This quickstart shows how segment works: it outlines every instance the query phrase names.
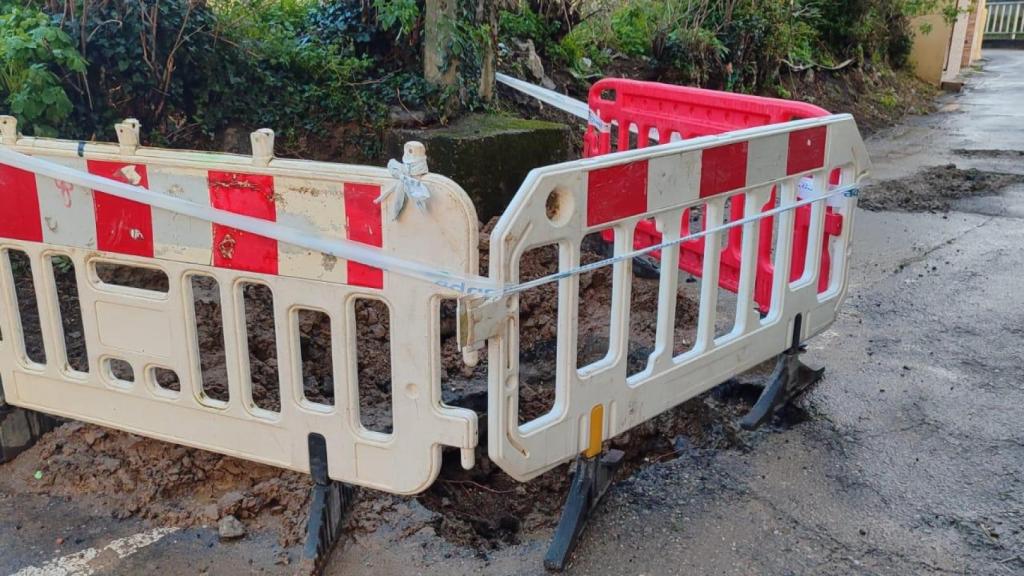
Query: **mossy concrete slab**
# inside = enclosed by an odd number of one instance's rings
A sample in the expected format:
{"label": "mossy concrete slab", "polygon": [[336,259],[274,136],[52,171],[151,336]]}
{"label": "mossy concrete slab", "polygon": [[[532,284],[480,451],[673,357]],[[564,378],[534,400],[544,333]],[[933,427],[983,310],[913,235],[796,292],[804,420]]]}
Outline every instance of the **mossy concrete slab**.
{"label": "mossy concrete slab", "polygon": [[464,188],[475,204],[479,219],[484,222],[502,213],[519,188],[527,174],[534,168],[565,161],[570,158],[570,129],[564,124],[489,114],[474,114],[462,118],[446,127],[426,129],[393,129],[385,135],[385,150],[390,158],[401,159],[403,143],[412,140],[421,141],[426,147],[430,172],[450,177]]}

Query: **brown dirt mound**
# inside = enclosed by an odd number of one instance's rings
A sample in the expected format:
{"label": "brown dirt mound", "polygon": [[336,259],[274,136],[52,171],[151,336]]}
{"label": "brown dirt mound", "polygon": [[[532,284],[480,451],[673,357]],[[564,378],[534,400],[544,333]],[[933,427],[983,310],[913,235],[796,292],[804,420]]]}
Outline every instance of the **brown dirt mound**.
{"label": "brown dirt mound", "polygon": [[218,518],[232,514],[251,526],[276,530],[283,548],[302,540],[312,482],[308,476],[208,452],[166,443],[79,422],[70,422],[43,437],[36,446],[7,465],[3,481],[13,488],[48,495],[81,498],[84,494],[98,500],[97,507],[108,509],[114,518],[137,516],[165,525],[187,527],[217,524]]}
{"label": "brown dirt mound", "polygon": [[864,209],[876,211],[925,212],[945,212],[951,209],[956,200],[969,197],[998,195],[1007,186],[1024,182],[1024,176],[980,171],[976,169],[961,169],[952,164],[942,166],[930,167],[911,176],[871,185],[862,190],[858,205]]}

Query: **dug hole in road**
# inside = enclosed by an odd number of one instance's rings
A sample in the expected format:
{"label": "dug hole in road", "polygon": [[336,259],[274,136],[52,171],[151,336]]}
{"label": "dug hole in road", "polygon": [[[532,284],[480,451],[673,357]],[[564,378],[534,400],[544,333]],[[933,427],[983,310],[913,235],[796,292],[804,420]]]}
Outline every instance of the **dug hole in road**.
{"label": "dug hole in road", "polygon": [[[806,363],[828,367],[824,380],[784,417],[756,433],[740,432],[734,422],[755,400],[759,370],[671,411],[616,441],[631,457],[593,518],[568,574],[1024,574],[1024,287],[1024,52],[986,50],[987,62],[960,94],[944,97],[934,115],[913,118],[868,140],[875,182],[861,192],[848,297],[833,328],[810,341]],[[90,426],[70,423],[46,436],[36,447],[0,468],[0,574],[293,574],[308,505],[309,477]],[[538,574],[568,484],[565,466],[524,485],[513,482],[485,462],[470,474],[448,465],[433,488],[415,499],[363,492],[327,575]],[[554,359],[547,325],[551,295],[524,296],[526,357],[537,371],[524,373],[527,403],[541,411],[551,402],[543,367]],[[449,332],[446,401],[481,408],[485,392],[480,370],[462,369]],[[381,311],[369,306],[360,311],[368,345],[388,337]],[[583,281],[590,302],[607,296],[608,278],[597,271]],[[601,356],[604,334],[582,329],[581,352]],[[634,281],[634,310],[657,296],[640,277]],[[272,380],[277,359],[259,357],[255,378]],[[359,371],[383,377],[387,360],[369,356]],[[685,283],[676,315],[684,320],[694,314]],[[643,318],[639,318],[633,355],[646,357]],[[330,374],[314,371],[308,389],[324,391]],[[311,317],[302,326],[311,343],[323,325]],[[540,252],[531,262],[540,276],[553,264]],[[602,326],[602,305],[590,307],[584,320]],[[378,399],[385,405],[388,391],[382,386]],[[205,303],[215,318],[217,302]],[[385,429],[389,415],[377,414]]]}

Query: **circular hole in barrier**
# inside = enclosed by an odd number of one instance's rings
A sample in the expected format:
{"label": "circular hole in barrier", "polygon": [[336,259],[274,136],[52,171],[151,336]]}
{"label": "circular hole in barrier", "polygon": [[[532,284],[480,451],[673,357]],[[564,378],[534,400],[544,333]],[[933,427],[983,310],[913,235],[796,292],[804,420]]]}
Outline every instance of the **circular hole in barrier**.
{"label": "circular hole in barrier", "polygon": [[574,200],[570,191],[560,186],[553,189],[549,194],[546,201],[546,216],[551,223],[556,226],[562,226],[566,224],[572,216],[574,208]]}

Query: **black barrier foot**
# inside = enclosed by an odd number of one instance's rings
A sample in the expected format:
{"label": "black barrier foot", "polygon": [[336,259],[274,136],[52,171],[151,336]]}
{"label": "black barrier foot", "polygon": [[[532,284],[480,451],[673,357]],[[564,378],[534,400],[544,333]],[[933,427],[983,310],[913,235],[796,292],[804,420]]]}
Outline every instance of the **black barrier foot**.
{"label": "black barrier foot", "polygon": [[794,331],[790,348],[779,356],[768,383],[750,412],[740,420],[740,426],[746,430],[756,430],[781,408],[801,395],[822,378],[825,369],[812,369],[800,361],[799,354],[803,351],[800,344],[802,317],[798,314],[794,320]]}
{"label": "black barrier foot", "polygon": [[310,434],[308,440],[311,474],[315,483],[313,488],[306,534],[306,539],[300,564],[299,575],[317,575],[321,574],[332,551],[340,539],[345,519],[354,502],[356,491],[354,486],[331,480],[328,475],[326,443],[324,437],[318,434]]}
{"label": "black barrier foot", "polygon": [[560,572],[564,570],[593,510],[607,491],[616,470],[621,464],[624,454],[618,450],[610,450],[602,456],[587,458],[582,456],[578,457],[575,474],[555,533],[544,560],[545,569]]}
{"label": "black barrier foot", "polygon": [[3,385],[0,381],[0,465],[13,459],[19,454],[32,447],[42,435],[56,428],[60,422],[54,417],[41,413],[23,409],[6,404],[4,400]]}

